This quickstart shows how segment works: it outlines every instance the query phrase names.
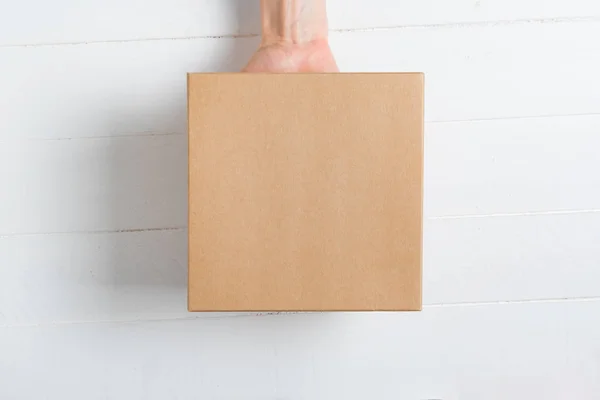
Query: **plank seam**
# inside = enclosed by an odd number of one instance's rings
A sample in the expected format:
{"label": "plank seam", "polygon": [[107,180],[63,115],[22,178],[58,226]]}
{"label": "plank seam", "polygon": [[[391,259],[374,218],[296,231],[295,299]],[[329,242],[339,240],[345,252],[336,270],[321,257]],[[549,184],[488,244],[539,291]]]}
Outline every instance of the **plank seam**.
{"label": "plank seam", "polygon": [[[479,214],[451,215],[447,216],[435,216],[425,217],[424,219],[429,221],[448,220],[480,219],[491,218],[531,217],[542,216],[579,215],[600,213],[600,209],[582,209],[580,210],[558,210],[538,211],[507,213]],[[179,226],[181,227],[147,228],[135,228],[112,230],[92,230],[70,231],[29,232],[20,233],[20,232],[0,234],[0,239],[5,239],[13,237],[38,236],[67,235],[87,235],[110,234],[137,233],[185,231],[188,226]]]}
{"label": "plank seam", "polygon": [[[457,29],[477,27],[492,27],[507,26],[529,24],[560,24],[571,23],[600,22],[600,16],[583,16],[581,17],[565,17],[530,19],[497,20],[485,21],[473,21],[455,22],[432,24],[410,24],[390,26],[353,28],[343,28],[331,29],[330,33],[337,34],[388,31],[414,29],[437,29],[441,28],[450,29]],[[98,40],[63,42],[34,43],[12,44],[1,44],[0,49],[16,48],[71,46],[89,45],[100,44],[120,44],[136,42],[187,40],[208,40],[231,39],[242,39],[260,37],[259,33],[208,35],[173,37],[156,37],[124,39]]]}
{"label": "plank seam", "polygon": [[[167,132],[142,131],[138,132],[109,135],[70,137],[55,137],[51,138],[33,137],[20,137],[5,139],[0,138],[0,143],[18,143],[32,141],[37,141],[41,142],[48,141],[94,140],[103,139],[138,138],[145,138],[171,136],[186,136],[187,132]],[[425,120],[426,125],[456,124],[461,123],[481,122],[504,121],[539,119],[568,118],[587,117],[600,116],[600,113],[575,113],[573,114],[563,114],[541,115],[525,116],[503,117],[480,118],[449,120]]]}
{"label": "plank seam", "polygon": [[[192,315],[184,317],[164,318],[151,318],[111,320],[90,320],[68,321],[53,322],[33,324],[24,324],[0,325],[0,329],[22,328],[55,327],[74,325],[99,324],[130,324],[148,322],[172,322],[183,321],[225,319],[232,319],[262,317],[284,315],[309,314],[321,314],[326,312],[262,312],[260,313],[232,313],[230,316],[225,313],[219,313],[219,315],[211,315],[211,313],[205,313],[201,315]],[[423,306],[425,312],[429,309],[442,308],[477,307],[502,306],[510,306],[532,304],[576,303],[600,302],[600,297],[574,297],[570,298],[556,298],[494,301],[484,302],[465,302],[451,303],[427,304]]]}

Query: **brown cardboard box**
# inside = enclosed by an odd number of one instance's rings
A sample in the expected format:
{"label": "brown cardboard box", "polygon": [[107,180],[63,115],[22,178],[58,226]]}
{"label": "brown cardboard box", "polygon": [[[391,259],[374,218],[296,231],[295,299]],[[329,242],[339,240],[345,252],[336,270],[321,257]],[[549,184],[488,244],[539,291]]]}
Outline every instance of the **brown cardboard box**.
{"label": "brown cardboard box", "polygon": [[188,78],[189,116],[189,311],[240,311],[421,310],[423,159],[423,74],[386,74],[191,74]]}

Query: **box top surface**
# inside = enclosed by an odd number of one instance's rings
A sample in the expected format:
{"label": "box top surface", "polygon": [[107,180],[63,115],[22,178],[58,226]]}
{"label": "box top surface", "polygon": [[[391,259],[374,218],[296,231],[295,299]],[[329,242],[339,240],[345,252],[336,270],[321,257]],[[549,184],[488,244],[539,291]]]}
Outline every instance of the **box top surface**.
{"label": "box top surface", "polygon": [[418,73],[391,74],[190,74],[188,78],[189,126],[189,310],[194,311],[285,311],[366,310],[419,310],[421,306],[423,162],[423,75]]}

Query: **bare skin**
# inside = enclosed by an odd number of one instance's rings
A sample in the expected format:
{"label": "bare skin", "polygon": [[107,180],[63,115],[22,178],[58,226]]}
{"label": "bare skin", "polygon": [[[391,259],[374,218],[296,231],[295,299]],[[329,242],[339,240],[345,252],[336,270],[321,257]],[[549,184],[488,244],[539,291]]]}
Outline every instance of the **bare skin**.
{"label": "bare skin", "polygon": [[328,43],[328,28],[326,8],[326,0],[261,0],[262,28],[262,41],[260,47],[242,72],[271,72],[275,73],[294,72],[338,72],[338,68]]}

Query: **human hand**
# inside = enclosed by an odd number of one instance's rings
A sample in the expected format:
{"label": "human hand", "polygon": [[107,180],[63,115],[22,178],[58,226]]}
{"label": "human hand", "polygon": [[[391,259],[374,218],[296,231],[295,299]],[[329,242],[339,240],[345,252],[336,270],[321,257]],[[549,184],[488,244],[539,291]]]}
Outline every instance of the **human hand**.
{"label": "human hand", "polygon": [[328,29],[326,9],[326,0],[261,0],[262,26],[262,41],[260,47],[242,72],[270,72],[274,73],[293,72],[339,72],[338,68],[328,43]]}

